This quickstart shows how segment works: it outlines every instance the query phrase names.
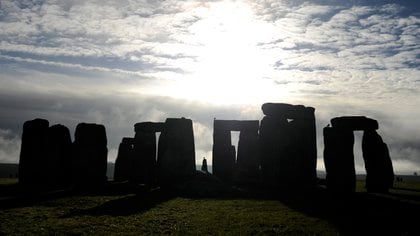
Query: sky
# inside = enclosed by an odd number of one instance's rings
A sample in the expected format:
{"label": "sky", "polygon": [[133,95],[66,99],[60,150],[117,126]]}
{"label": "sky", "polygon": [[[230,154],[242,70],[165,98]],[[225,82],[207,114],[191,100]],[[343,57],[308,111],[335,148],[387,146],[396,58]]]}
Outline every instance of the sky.
{"label": "sky", "polygon": [[[197,163],[201,163],[203,156],[211,163],[213,119],[262,120],[261,105],[266,102],[281,102],[315,107],[317,120],[318,170],[323,170],[323,143],[322,130],[333,117],[348,115],[364,115],[379,121],[379,133],[389,147],[396,174],[408,174],[420,171],[420,1],[393,1],[378,0],[364,1],[315,0],[311,1],[289,0],[232,1],[128,0],[113,1],[101,0],[44,0],[22,1],[0,0],[0,163],[18,163],[23,122],[37,118],[49,119],[51,125],[60,123],[67,126],[73,136],[76,125],[81,122],[105,124],[107,130],[109,154],[107,159],[112,162],[116,159],[118,145],[123,137],[134,137],[134,123],[146,121],[162,122],[169,117],[185,117],[193,120]],[[356,132],[355,154],[356,158],[356,169],[359,173],[364,171],[360,144],[361,132]]]}

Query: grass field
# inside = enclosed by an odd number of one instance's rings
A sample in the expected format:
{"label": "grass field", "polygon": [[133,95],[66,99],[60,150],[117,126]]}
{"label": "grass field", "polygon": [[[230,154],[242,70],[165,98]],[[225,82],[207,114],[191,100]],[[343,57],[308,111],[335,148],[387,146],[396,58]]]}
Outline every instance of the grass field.
{"label": "grass field", "polygon": [[[118,192],[108,192],[85,194],[56,194],[51,196],[34,198],[27,196],[21,201],[14,201],[10,206],[3,196],[0,215],[0,235],[33,234],[59,234],[106,235],[113,234],[158,235],[164,234],[177,235],[345,235],[375,234],[398,235],[418,235],[417,225],[419,224],[420,204],[420,185],[412,183],[397,183],[396,189],[387,194],[370,194],[363,192],[363,183],[358,181],[358,193],[350,197],[330,196],[321,188],[313,192],[304,194],[253,195],[240,193],[234,196],[209,198],[188,197],[159,189],[146,193],[137,194]],[[0,191],[15,186],[15,180],[0,179]]]}

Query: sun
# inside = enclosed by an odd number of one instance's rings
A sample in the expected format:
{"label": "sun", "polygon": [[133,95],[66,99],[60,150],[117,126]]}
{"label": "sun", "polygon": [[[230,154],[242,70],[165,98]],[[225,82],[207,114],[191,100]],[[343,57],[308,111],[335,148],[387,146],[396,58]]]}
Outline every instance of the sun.
{"label": "sun", "polygon": [[195,45],[193,53],[196,57],[195,63],[189,66],[191,72],[179,84],[175,92],[177,96],[221,104],[232,103],[260,103],[269,99],[270,95],[285,93],[286,91],[273,90],[272,81],[266,79],[273,70],[272,63],[273,59],[268,51],[261,48],[259,43],[269,40],[271,30],[268,25],[256,18],[252,8],[243,2],[235,1],[223,1],[211,4],[202,14],[201,19],[189,28],[189,44]]}

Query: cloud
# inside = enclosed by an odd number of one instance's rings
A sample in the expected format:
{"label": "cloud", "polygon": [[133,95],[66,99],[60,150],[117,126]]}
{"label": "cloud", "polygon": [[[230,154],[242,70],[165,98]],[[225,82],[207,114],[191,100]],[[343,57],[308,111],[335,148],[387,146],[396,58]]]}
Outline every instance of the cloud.
{"label": "cloud", "polygon": [[371,2],[349,1],[272,1],[268,0],[250,1],[82,1],[0,1],[0,100],[2,140],[0,161],[16,161],[18,151],[12,151],[16,146],[23,122],[37,117],[48,118],[52,124],[63,123],[73,131],[78,122],[98,122],[106,125],[109,138],[110,155],[114,156],[122,137],[134,135],[133,124],[143,121],[162,121],[168,117],[185,117],[193,119],[196,138],[197,162],[201,162],[201,156],[211,157],[212,130],[213,119],[262,119],[260,105],[264,102],[285,102],[314,106],[317,110],[318,156],[322,157],[322,129],[332,117],[346,115],[365,115],[379,120],[381,134],[390,147],[392,158],[405,171],[409,163],[417,166],[420,161],[419,146],[419,100],[420,30],[419,5],[413,1],[375,1]]}

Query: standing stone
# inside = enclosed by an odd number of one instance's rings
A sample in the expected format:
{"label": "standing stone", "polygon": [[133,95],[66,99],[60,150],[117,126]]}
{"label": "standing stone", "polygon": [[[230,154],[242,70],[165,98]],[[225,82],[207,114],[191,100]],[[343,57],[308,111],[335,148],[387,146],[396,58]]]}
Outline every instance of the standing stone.
{"label": "standing stone", "polygon": [[168,118],[165,123],[165,127],[160,136],[158,146],[158,161],[157,159],[158,176],[159,182],[163,185],[168,185],[186,180],[194,175],[196,171],[195,162],[195,150],[193,128],[191,119],[179,118]]}
{"label": "standing stone", "polygon": [[77,186],[93,186],[105,183],[107,179],[106,173],[107,169],[107,140],[105,126],[98,124],[81,123],[77,125],[75,133],[75,140],[73,144],[74,166],[74,175]]}
{"label": "standing stone", "polygon": [[335,128],[329,127],[325,127],[323,131],[324,139],[324,161],[326,172],[327,189],[333,191],[333,192],[350,193],[355,191],[356,183],[353,148],[354,142],[354,135],[352,130]]}
{"label": "standing stone", "polygon": [[216,121],[214,122],[213,147],[213,166],[212,164],[213,171],[213,175],[214,175],[224,181],[228,182],[232,180],[234,170],[235,162],[236,151],[234,146],[232,146],[231,139],[231,132],[225,129],[218,126]]}
{"label": "standing stone", "polygon": [[260,133],[261,161],[261,165],[264,183],[272,187],[277,187],[291,189],[306,189],[316,185],[316,163],[317,157],[315,117],[314,113],[315,109],[311,107],[305,107],[301,105],[294,105],[278,103],[267,103],[262,106],[263,113],[266,115],[261,122]]}
{"label": "standing stone", "polygon": [[162,132],[165,128],[165,123],[159,122],[142,122],[134,124],[135,134],[133,149],[133,155],[132,160],[130,166],[130,181],[135,183],[144,184],[151,186],[156,183],[156,167],[157,163],[156,146],[157,148],[156,139],[156,132]]}
{"label": "standing stone", "polygon": [[48,132],[46,154],[47,152],[47,161],[46,166],[48,177],[46,181],[50,187],[64,187],[69,186],[72,182],[72,155],[71,157],[72,145],[71,138],[69,129],[63,125],[57,124],[49,127]]}
{"label": "standing stone", "polygon": [[125,181],[129,180],[133,158],[134,138],[130,138],[126,137],[122,139],[122,141],[119,146],[118,153],[115,164],[114,175],[114,180],[117,181]]}
{"label": "standing stone", "polygon": [[241,126],[238,144],[237,163],[238,181],[245,182],[254,182],[258,180],[260,163],[259,154],[258,137],[259,121],[241,121],[242,126]]}
{"label": "standing stone", "polygon": [[149,186],[153,185],[155,181],[156,157],[156,136],[155,132],[148,130],[144,130],[136,129],[136,132],[134,142],[133,156],[131,164],[131,172],[130,181],[136,183],[145,184]]}
{"label": "standing stone", "polygon": [[287,134],[289,133],[288,128],[288,123],[286,118],[281,119],[279,118],[274,118],[269,116],[265,116],[261,121],[260,134],[261,166],[262,169],[263,181],[265,184],[273,187],[276,186],[280,186],[282,181],[284,180],[283,176],[287,170],[286,155],[288,143],[288,139]]}
{"label": "standing stone", "polygon": [[365,163],[366,173],[366,187],[367,191],[372,192],[388,192],[389,188],[393,187],[393,182],[394,176],[392,164],[389,153],[387,145],[383,141],[379,134],[374,130],[366,130],[363,135],[362,146],[363,154],[363,158]]}
{"label": "standing stone", "polygon": [[35,119],[30,121],[26,121],[23,126],[21,149],[19,164],[19,183],[26,185],[36,185],[41,184],[48,178],[48,174],[46,170],[47,158],[46,151],[49,122],[44,119]]}

